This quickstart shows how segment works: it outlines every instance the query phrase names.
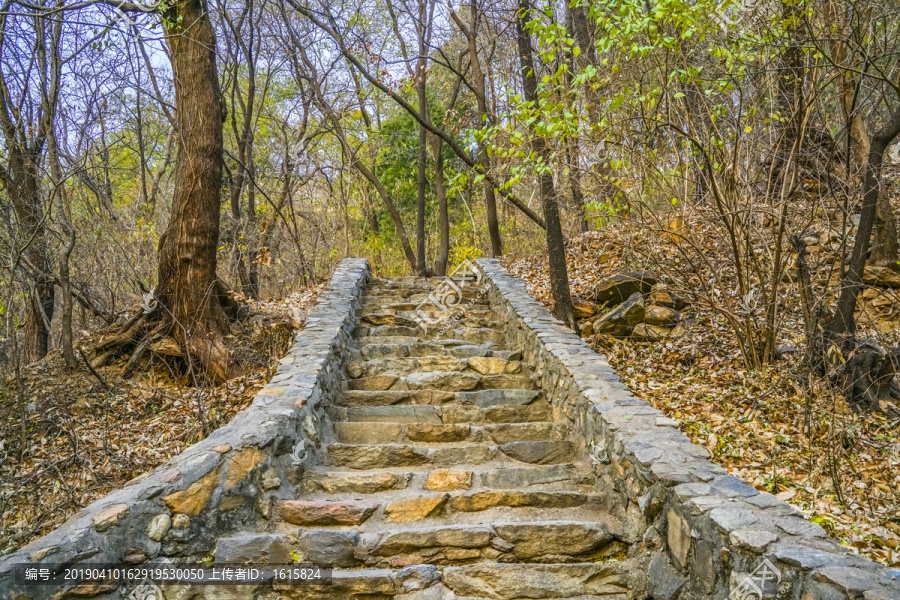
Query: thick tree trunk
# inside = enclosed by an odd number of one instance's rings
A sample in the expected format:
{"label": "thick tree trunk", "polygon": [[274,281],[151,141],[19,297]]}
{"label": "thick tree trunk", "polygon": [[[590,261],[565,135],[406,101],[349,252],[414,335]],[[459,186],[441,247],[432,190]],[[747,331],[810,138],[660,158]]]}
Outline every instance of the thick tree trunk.
{"label": "thick tree trunk", "polygon": [[194,373],[200,371],[216,382],[224,381],[237,372],[236,364],[230,360],[224,342],[227,319],[223,306],[227,301],[216,275],[220,217],[220,193],[223,167],[222,98],[219,87],[215,53],[216,41],[206,4],[203,0],[178,0],[165,11],[167,22],[173,25],[165,32],[175,80],[175,100],[178,117],[177,154],[175,167],[173,204],[169,224],[159,243],[158,283],[156,297],[174,321],[174,333]]}
{"label": "thick tree trunk", "polygon": [[6,183],[8,196],[12,202],[18,224],[19,237],[18,242],[25,260],[29,266],[30,276],[26,279],[28,287],[23,350],[26,364],[43,359],[50,347],[50,334],[49,325],[53,317],[55,304],[55,293],[50,256],[47,247],[45,219],[39,191],[39,170],[35,154],[14,146],[9,149],[9,179]]}
{"label": "thick tree trunk", "polygon": [[[539,174],[541,198],[550,266],[551,294],[554,303],[553,314],[571,328],[576,328],[568,279],[563,234],[560,221],[557,195],[552,174],[544,171]],[[516,24],[518,48],[525,100],[537,106],[539,102],[530,35],[525,27],[531,11],[530,0],[519,0]],[[532,139],[532,148],[537,155],[542,158],[545,165],[551,164],[549,151],[545,138],[536,134]]]}

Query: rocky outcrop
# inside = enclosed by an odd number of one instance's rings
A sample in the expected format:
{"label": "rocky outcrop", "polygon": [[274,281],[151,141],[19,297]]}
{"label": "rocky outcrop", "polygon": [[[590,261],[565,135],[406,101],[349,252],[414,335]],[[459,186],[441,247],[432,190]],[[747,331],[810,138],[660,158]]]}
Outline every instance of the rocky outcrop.
{"label": "rocky outcrop", "polygon": [[657,282],[655,275],[649,271],[618,274],[595,286],[595,302],[602,305],[614,306],[624,302],[636,293],[647,294]]}
{"label": "rocky outcrop", "polygon": [[643,320],[645,315],[645,308],[642,293],[636,292],[615,309],[607,313],[593,323],[593,332],[598,333],[604,333],[619,337],[626,337],[630,335],[635,326]]}
{"label": "rocky outcrop", "polygon": [[[589,302],[580,302],[576,304],[576,318],[582,319],[579,328],[581,335],[606,334],[621,338],[630,337],[641,342],[656,342],[683,335],[685,329],[682,324],[683,316],[680,311],[689,306],[688,302],[671,292],[666,284],[656,282],[646,294],[640,291],[636,291],[622,303],[599,317],[590,320],[596,306]],[[638,274],[634,273],[613,277],[606,283],[611,286],[615,284],[621,289],[642,289],[635,281],[646,282],[650,276],[637,280]]]}

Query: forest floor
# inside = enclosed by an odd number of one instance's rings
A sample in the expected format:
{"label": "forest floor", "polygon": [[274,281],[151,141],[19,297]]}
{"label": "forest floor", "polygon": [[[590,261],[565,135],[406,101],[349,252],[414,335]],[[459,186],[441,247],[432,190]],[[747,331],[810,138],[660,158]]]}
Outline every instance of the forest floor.
{"label": "forest floor", "polygon": [[[257,391],[269,380],[324,284],[280,299],[250,303],[251,315],[245,322],[233,324],[228,347],[246,373],[218,387],[192,387],[185,376],[176,376],[162,361],[126,380],[121,377],[127,356],[97,371],[103,383],[80,362],[77,369],[67,369],[59,351],[22,370],[20,381],[9,375],[0,391],[6,398],[0,404],[0,492],[0,555],[7,553],[54,529],[77,511],[135,477],[157,467],[229,421],[238,412],[249,406]],[[88,349],[100,341],[102,335],[117,331],[116,326],[93,333],[82,332],[77,344]]]}
{"label": "forest floor", "polygon": [[[593,348],[604,355],[635,394],[682,423],[681,429],[733,475],[792,504],[855,553],[891,566],[900,562],[900,424],[879,414],[856,415],[840,395],[809,376],[798,352],[785,353],[782,359],[756,372],[745,367],[734,333],[722,316],[700,302],[685,311],[686,333],[653,343],[596,334],[585,337]],[[574,300],[594,300],[594,285],[618,273],[655,268],[661,259],[668,267],[666,273],[678,273],[678,255],[665,241],[648,243],[646,234],[630,232],[627,227],[610,227],[568,241],[567,260]],[[525,280],[532,295],[550,305],[549,274],[546,253],[505,262],[508,269]],[[804,330],[796,286],[790,286],[778,345],[804,348]],[[684,281],[667,282],[689,298],[692,293],[686,277]]]}

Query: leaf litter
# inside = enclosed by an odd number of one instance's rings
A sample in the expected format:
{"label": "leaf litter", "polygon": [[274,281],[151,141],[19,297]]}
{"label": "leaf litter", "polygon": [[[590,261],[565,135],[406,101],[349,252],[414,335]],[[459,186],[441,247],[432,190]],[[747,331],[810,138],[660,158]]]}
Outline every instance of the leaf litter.
{"label": "leaf litter", "polygon": [[[809,375],[799,352],[786,352],[781,359],[757,372],[745,368],[733,331],[722,317],[701,302],[694,302],[685,321],[688,325],[685,335],[651,343],[594,334],[584,338],[597,351],[604,354],[633,393],[681,423],[681,431],[709,451],[713,460],[744,481],[799,508],[808,519],[819,524],[850,551],[887,565],[900,564],[900,424],[878,413],[861,415],[853,412],[839,393]],[[656,267],[659,263],[646,258],[650,253],[663,254],[668,274],[680,272],[674,252],[662,242],[629,231],[628,227],[610,227],[568,240],[566,252],[573,301],[593,301],[595,285],[618,273]],[[530,292],[545,305],[551,305],[547,254],[536,255],[503,261],[510,272],[524,279]],[[803,348],[803,327],[797,295],[786,298],[781,344]],[[670,277],[666,284],[691,299],[691,287],[686,280]]]}
{"label": "leaf litter", "polygon": [[[89,372],[82,361],[74,371],[66,368],[60,352],[55,350],[43,360],[23,368],[21,381],[9,376],[0,391],[5,400],[0,405],[0,555],[8,553],[49,532],[85,506],[140,475],[156,468],[231,420],[233,416],[250,405],[255,395],[269,380],[325,284],[296,292],[282,299],[261,301],[240,300],[250,307],[250,316],[245,322],[233,324],[227,340],[230,353],[244,368],[245,374],[216,387],[191,387],[188,380],[159,361],[127,380],[121,377],[127,356],[97,371],[109,389]],[[89,348],[105,332],[82,332],[77,344]]]}

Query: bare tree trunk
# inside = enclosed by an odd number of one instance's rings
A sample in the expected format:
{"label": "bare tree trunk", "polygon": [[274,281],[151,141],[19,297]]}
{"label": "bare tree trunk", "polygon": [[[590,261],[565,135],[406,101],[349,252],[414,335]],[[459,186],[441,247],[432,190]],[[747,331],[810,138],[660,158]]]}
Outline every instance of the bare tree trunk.
{"label": "bare tree trunk", "polygon": [[896,110],[887,123],[871,139],[866,175],[860,223],[857,231],[852,255],[842,281],[842,285],[835,316],[827,328],[827,334],[834,340],[843,335],[855,335],[856,325],[854,316],[858,295],[862,288],[864,271],[867,261],[870,244],[870,237],[876,221],[878,201],[880,193],[883,154],[892,141],[900,134],[900,110]]}
{"label": "bare tree trunk", "polygon": [[[428,151],[427,130],[423,127],[419,127],[419,142],[417,162],[417,202],[416,225],[416,272],[421,276],[425,276],[427,271],[425,254],[426,248],[426,217],[427,155]],[[429,111],[424,84],[424,69],[419,73],[422,78],[417,87],[420,114],[428,115]]]}
{"label": "bare tree trunk", "polygon": [[31,152],[22,152],[20,148],[13,147],[8,149],[9,155],[11,181],[5,187],[12,202],[18,223],[18,241],[22,247],[22,255],[30,266],[31,274],[27,298],[23,351],[27,363],[41,360],[50,349],[50,335],[49,324],[53,318],[55,303],[55,293],[50,260],[47,246],[45,217],[39,194],[38,165],[34,163],[37,157]]}
{"label": "bare tree trunk", "polygon": [[[576,328],[569,286],[563,234],[559,214],[557,193],[551,173],[544,171],[539,174],[541,197],[549,260],[551,287],[551,294],[554,303],[553,314],[570,328]],[[530,35],[525,27],[531,12],[530,0],[518,0],[518,11],[516,20],[517,42],[522,80],[525,100],[537,105],[539,101]],[[532,137],[532,147],[536,154],[543,159],[544,164],[551,164],[549,150],[545,139],[538,134]]]}
{"label": "bare tree trunk", "polygon": [[[857,100],[858,94],[857,90],[866,74],[855,76],[844,63],[848,53],[848,44],[837,34],[831,43],[832,59],[837,66],[840,100],[847,126],[848,144],[850,152],[847,158],[849,167],[846,177],[852,182],[855,190],[860,178],[859,173],[867,163],[870,152],[869,133],[867,123],[860,112]],[[876,210],[871,254],[867,263],[875,265],[896,267],[900,252],[898,245],[898,234],[894,215],[889,196],[880,193]],[[854,32],[846,30],[849,20],[848,11],[860,9],[855,7],[844,6],[836,2],[829,2],[827,15],[830,21],[839,25],[843,35],[851,36]],[[861,18],[860,22],[867,22],[867,18]]]}
{"label": "bare tree trunk", "polygon": [[435,189],[439,207],[439,243],[438,254],[434,264],[434,275],[441,276],[446,276],[449,257],[449,215],[446,191],[444,184],[444,164],[442,154],[443,144],[441,138],[433,137],[432,142],[433,157],[435,164]]}
{"label": "bare tree trunk", "polygon": [[59,254],[59,268],[58,279],[61,295],[61,319],[60,344],[66,366],[71,369],[76,367],[78,363],[74,353],[73,340],[72,311],[72,292],[70,278],[70,267],[69,260],[76,243],[76,231],[69,217],[69,209],[65,187],[65,182],[59,157],[58,141],[53,124],[48,135],[48,156],[53,186],[51,200],[57,207],[58,218],[66,235],[66,242]]}
{"label": "bare tree trunk", "polygon": [[155,210],[156,201],[163,176],[167,170],[171,160],[176,133],[175,129],[171,129],[167,137],[165,150],[162,164],[157,169],[152,179],[147,202],[147,214],[152,217]]}
{"label": "bare tree trunk", "polygon": [[155,295],[174,320],[174,332],[193,371],[197,371],[194,361],[199,361],[206,375],[216,382],[225,381],[237,372],[236,364],[229,358],[224,342],[226,323],[222,286],[216,275],[220,212],[220,193],[223,167],[222,104],[215,54],[216,42],[206,3],[202,0],[176,0],[166,11],[167,22],[175,25],[166,30],[166,42],[170,53],[175,82],[175,101],[178,117],[178,131],[173,204],[169,224],[159,243],[158,287]]}
{"label": "bare tree trunk", "polygon": [[[477,0],[470,0],[469,12],[471,20],[468,25],[463,22],[455,12],[451,12],[451,18],[466,38],[470,63],[472,68],[474,89],[478,110],[480,114],[483,126],[490,125],[491,117],[488,110],[486,79],[478,54],[477,36],[479,28],[480,14]],[[491,257],[499,257],[503,253],[502,240],[500,235],[496,196],[493,184],[486,177],[482,183],[485,199],[486,217],[491,245]],[[477,159],[484,172],[489,172],[491,167],[491,161],[488,155],[486,145],[480,141],[478,145],[479,151]]]}

